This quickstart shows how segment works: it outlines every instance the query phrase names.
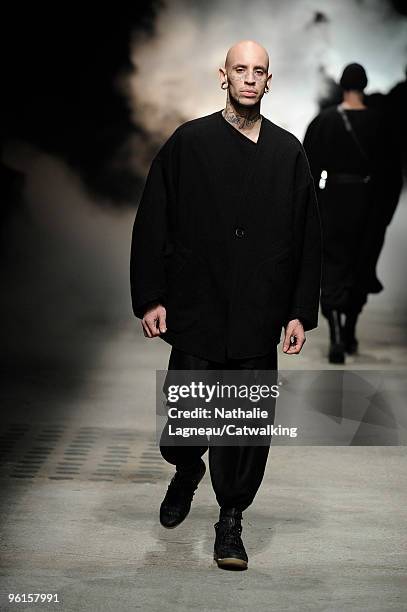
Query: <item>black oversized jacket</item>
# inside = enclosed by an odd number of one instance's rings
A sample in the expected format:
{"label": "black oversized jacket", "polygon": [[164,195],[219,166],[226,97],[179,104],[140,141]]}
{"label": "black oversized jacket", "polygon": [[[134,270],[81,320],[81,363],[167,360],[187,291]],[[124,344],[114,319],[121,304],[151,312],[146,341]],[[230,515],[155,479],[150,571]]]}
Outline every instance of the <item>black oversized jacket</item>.
{"label": "black oversized jacket", "polygon": [[222,361],[226,358],[243,358],[267,354],[281,338],[282,326],[292,319],[300,318],[306,331],[317,327],[321,271],[321,234],[320,219],[313,180],[303,146],[294,135],[263,117],[256,150],[244,174],[235,177],[241,186],[239,199],[229,202],[223,179],[231,169],[229,163],[235,141],[225,128],[221,110],[210,115],[189,121],[179,126],[158,152],[151,165],[134,223],[131,248],[130,275],[132,305],[135,316],[142,318],[147,304],[156,300],[166,307],[167,331],[160,336],[174,347],[209,360]]}

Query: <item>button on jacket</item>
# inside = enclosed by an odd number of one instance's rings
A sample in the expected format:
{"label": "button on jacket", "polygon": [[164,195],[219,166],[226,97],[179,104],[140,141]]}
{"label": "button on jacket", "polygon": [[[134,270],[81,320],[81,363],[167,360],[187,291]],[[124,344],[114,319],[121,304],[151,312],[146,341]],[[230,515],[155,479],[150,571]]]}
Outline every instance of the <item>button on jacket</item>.
{"label": "button on jacket", "polygon": [[267,354],[281,338],[282,327],[291,319],[300,318],[306,331],[317,327],[321,274],[321,226],[314,184],[305,152],[299,140],[291,133],[263,117],[257,144],[252,141],[225,120],[220,110],[210,115],[189,121],[178,127],[157,153],[151,165],[133,226],[130,263],[130,279],[132,306],[135,317],[142,318],[149,303],[160,302],[166,307],[167,331],[160,337],[175,347],[202,358],[221,362],[227,358],[246,358]]}

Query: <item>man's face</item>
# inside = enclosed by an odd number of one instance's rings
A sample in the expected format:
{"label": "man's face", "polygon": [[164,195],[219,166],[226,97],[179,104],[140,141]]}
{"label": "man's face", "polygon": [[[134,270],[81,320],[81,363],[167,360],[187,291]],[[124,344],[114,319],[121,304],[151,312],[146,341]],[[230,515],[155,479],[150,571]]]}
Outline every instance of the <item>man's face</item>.
{"label": "man's face", "polygon": [[243,106],[249,108],[255,105],[263,97],[266,85],[269,85],[272,75],[267,75],[267,58],[261,50],[246,48],[232,53],[232,55],[229,59],[226,71],[229,87],[229,97]]}

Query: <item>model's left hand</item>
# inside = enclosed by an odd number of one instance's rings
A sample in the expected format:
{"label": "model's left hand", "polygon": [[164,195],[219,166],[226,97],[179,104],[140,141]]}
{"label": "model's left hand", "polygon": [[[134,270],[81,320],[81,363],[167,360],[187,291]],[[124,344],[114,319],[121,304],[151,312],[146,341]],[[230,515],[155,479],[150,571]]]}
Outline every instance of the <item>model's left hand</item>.
{"label": "model's left hand", "polygon": [[[299,354],[306,340],[304,329],[302,323],[298,318],[293,320],[289,321],[285,329],[285,336],[283,346],[283,351],[287,354]],[[294,343],[290,342],[291,337],[294,337]]]}

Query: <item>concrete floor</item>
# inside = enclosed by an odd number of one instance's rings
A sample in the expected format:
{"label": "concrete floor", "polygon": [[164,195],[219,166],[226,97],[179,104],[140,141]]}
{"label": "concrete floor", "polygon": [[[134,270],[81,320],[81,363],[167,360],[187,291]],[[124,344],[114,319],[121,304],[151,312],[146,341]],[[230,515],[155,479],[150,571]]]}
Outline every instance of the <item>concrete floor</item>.
{"label": "concrete floor", "polygon": [[[208,471],[195,497],[190,516],[176,530],[166,530],[158,523],[158,509],[173,469],[162,460],[154,440],[155,369],[166,368],[170,347],[160,340],[147,341],[132,322],[106,337],[91,368],[79,371],[41,365],[9,379],[3,390],[3,401],[13,408],[5,422],[0,448],[3,452],[1,487],[2,548],[0,609],[121,610],[247,610],[248,606],[261,610],[366,611],[405,610],[407,601],[406,562],[407,455],[405,446],[277,446],[271,448],[264,482],[252,506],[243,515],[243,537],[249,557],[249,571],[236,573],[220,570],[211,560],[217,509]],[[380,333],[371,341],[365,334],[381,312],[367,312],[361,328],[363,351],[347,368],[388,369],[406,367],[405,347],[385,344],[398,338],[383,319],[378,329],[386,329],[386,343]],[[292,358],[281,355],[280,368],[325,368],[326,330],[323,325],[311,334],[304,355]],[[7,605],[7,593],[56,592],[62,604]],[[403,361],[394,364],[394,348]]]}
{"label": "concrete floor", "polygon": [[[48,609],[79,610],[222,610],[229,609],[246,610],[249,606],[259,610],[373,610],[406,610],[405,520],[406,516],[406,453],[401,448],[278,448],[272,454],[266,478],[254,504],[244,513],[243,536],[249,556],[249,570],[241,574],[217,569],[211,558],[217,512],[208,476],[202,481],[189,517],[175,530],[167,531],[157,522],[157,511],[165,486],[164,481],[140,484],[124,483],[56,482],[39,479],[34,482],[12,482],[7,489],[8,500],[3,523],[2,592],[57,592],[62,604]],[[10,609],[3,600],[1,610]],[[27,611],[41,606],[26,606]]]}

